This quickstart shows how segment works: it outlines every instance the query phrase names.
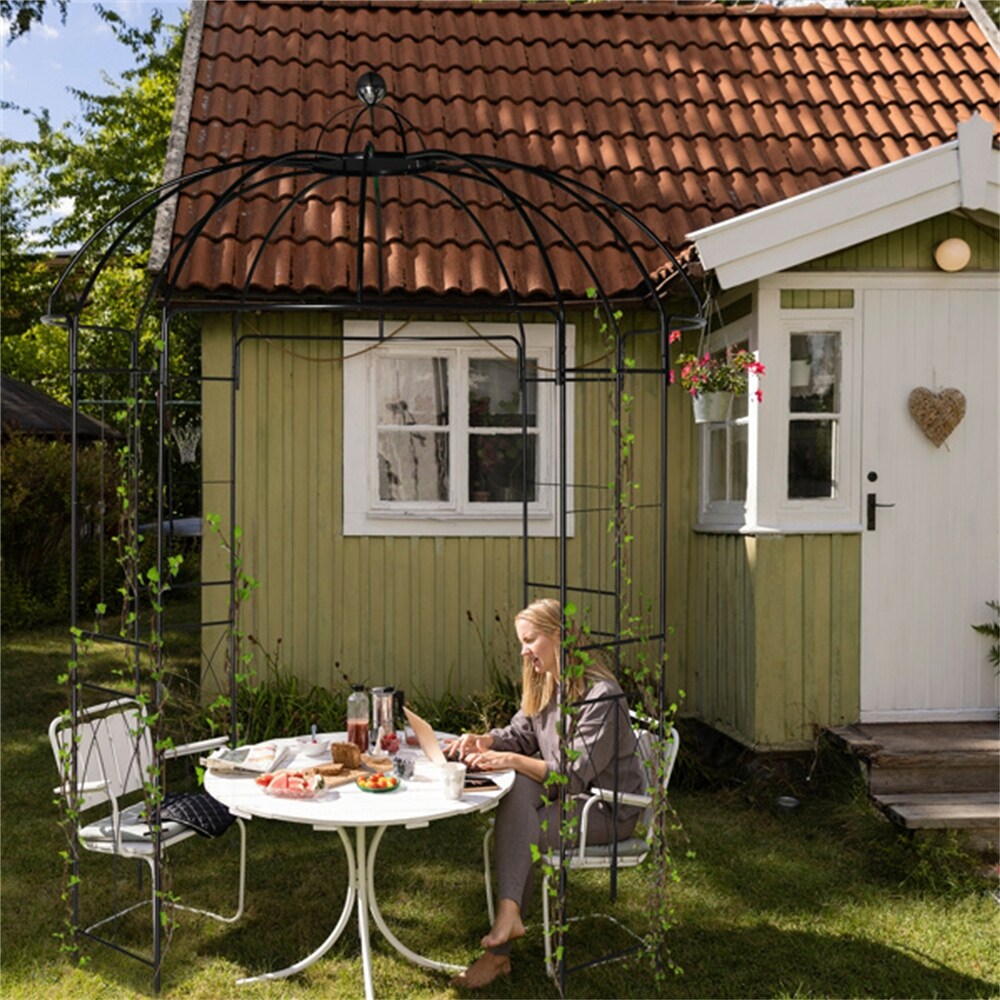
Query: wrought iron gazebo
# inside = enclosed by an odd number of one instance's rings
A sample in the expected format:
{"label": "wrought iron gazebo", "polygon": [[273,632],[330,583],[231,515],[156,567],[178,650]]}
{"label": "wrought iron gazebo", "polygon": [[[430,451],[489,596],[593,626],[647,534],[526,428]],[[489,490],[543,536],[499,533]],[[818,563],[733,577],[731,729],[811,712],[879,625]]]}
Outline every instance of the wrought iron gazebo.
{"label": "wrought iron gazebo", "polygon": [[[237,400],[242,350],[260,336],[246,318],[264,313],[317,314],[375,320],[374,333],[357,336],[333,328],[326,339],[375,346],[387,342],[387,323],[398,314],[507,313],[519,332],[506,346],[517,365],[522,449],[526,449],[528,420],[525,403],[531,383],[551,384],[557,397],[556,454],[557,557],[552,565],[533,565],[529,534],[529,470],[523,462],[521,490],[523,601],[542,595],[589,606],[588,637],[621,672],[633,646],[645,644],[659,672],[652,687],[660,701],[651,714],[664,718],[667,569],[667,394],[670,332],[705,328],[699,290],[668,246],[638,216],[595,189],[547,169],[505,158],[412,146],[417,137],[408,120],[386,104],[382,78],[370,72],[358,84],[359,101],[342,150],[314,149],[230,161],[168,180],[111,219],[73,258],[50,297],[47,321],[66,327],[69,339],[74,451],[71,586],[73,642],[69,709],[74,722],[92,699],[109,696],[107,686],[89,680],[79,646],[92,638],[120,645],[133,664],[126,685],[154,709],[154,745],[166,747],[167,732],[164,629],[173,596],[164,589],[180,536],[173,528],[172,486],[183,471],[170,439],[185,413],[197,417],[205,375],[176,375],[171,349],[180,318],[231,314],[231,370],[213,381],[226,383],[232,398],[228,428],[202,424],[202,435],[229,435],[228,524],[236,525],[239,505]],[[486,245],[504,292],[502,300],[465,298],[460,303],[394,294],[386,287],[386,220],[399,221],[385,194],[390,182],[430,191]],[[123,548],[149,559],[143,568],[133,558],[122,563],[126,611],[120,619],[84,627],[90,612],[81,608],[77,567],[83,539],[78,518],[77,447],[82,438],[83,412],[97,401],[121,414],[128,444],[120,450]],[[301,221],[305,208],[315,199],[350,210],[342,232],[352,234],[356,249],[352,293],[290,299],[260,296],[254,280],[270,265],[271,243]],[[130,327],[108,330],[88,318],[94,285],[141,225],[180,199],[187,199],[189,214],[174,226],[172,240]],[[243,247],[242,284],[223,294],[192,293],[192,264],[201,243],[225,227],[237,203],[265,191],[276,195],[277,208],[262,238]],[[591,304],[606,338],[607,352],[585,364],[566,361],[568,315],[582,304],[562,291],[560,260],[585,273]],[[589,481],[571,479],[569,393],[602,393],[610,406],[608,424],[591,444],[601,457],[588,466]],[[626,318],[567,218],[611,238],[622,267],[634,273],[633,310]],[[657,425],[642,427],[643,447],[657,456],[658,484],[644,484],[641,504],[632,496],[630,403],[640,391],[656,400]],[[186,623],[190,628],[223,628],[229,648],[215,654],[226,663],[232,734],[237,733],[236,622],[238,575],[232,560],[223,578],[199,580],[200,588],[228,588],[230,613],[224,621]],[[576,579],[569,549],[573,531],[589,520],[610,541],[600,579]],[[544,372],[526,362],[525,316],[545,314],[551,319],[555,366]],[[518,282],[517,254],[531,254],[548,276],[548,290],[525,295]],[[152,966],[158,989],[162,962],[161,895],[154,901],[152,958],[135,955]],[[524,239],[514,248],[491,233],[491,222],[500,213],[516,223]],[[95,363],[89,342],[110,335],[126,362]],[[640,612],[633,589],[634,560],[641,558],[653,583]],[[164,772],[162,757],[149,778],[153,816],[157,819]],[[558,925],[564,926],[568,892],[564,869],[557,890]],[[78,922],[81,885],[73,881],[74,924]],[[309,340],[303,333],[270,334],[268,339]],[[560,987],[573,967],[563,957],[559,964]],[[146,343],[149,325],[159,329],[152,350]],[[120,948],[106,933],[88,936]],[[641,556],[631,542],[642,531]],[[661,267],[649,268],[651,252]]]}

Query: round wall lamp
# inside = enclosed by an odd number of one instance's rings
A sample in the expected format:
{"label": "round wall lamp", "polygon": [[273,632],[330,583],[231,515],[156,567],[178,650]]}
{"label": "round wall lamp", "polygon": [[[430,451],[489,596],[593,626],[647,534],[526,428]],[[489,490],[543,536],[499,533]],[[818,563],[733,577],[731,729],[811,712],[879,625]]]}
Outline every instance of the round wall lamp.
{"label": "round wall lamp", "polygon": [[940,269],[947,272],[959,272],[967,266],[971,258],[971,247],[966,241],[960,238],[948,238],[940,243],[935,249],[934,254],[935,262]]}

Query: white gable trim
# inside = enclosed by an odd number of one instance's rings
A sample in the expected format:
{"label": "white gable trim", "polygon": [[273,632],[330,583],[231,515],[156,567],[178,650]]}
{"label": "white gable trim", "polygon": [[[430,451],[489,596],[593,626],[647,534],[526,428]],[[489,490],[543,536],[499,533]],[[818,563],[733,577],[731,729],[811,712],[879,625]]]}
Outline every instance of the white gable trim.
{"label": "white gable trim", "polygon": [[978,115],[958,124],[958,139],[942,146],[793,197],[733,219],[689,233],[706,270],[714,270],[722,287],[729,288],[834,252],[931,217],[958,209],[983,209],[1000,214],[1000,153],[992,148],[993,127]]}

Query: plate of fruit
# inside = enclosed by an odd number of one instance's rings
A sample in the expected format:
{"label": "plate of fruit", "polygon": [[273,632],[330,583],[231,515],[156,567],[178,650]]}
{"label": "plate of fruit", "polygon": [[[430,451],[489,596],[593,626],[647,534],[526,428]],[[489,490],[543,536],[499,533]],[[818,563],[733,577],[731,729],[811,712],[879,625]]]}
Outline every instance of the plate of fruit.
{"label": "plate of fruit", "polygon": [[401,786],[401,781],[396,775],[379,773],[363,775],[356,780],[357,787],[366,792],[381,793],[394,791]]}
{"label": "plate of fruit", "polygon": [[263,774],[256,779],[257,784],[263,785],[266,794],[279,797],[289,798],[310,799],[316,797],[325,787],[324,777],[320,774],[301,771],[286,770],[270,774]]}

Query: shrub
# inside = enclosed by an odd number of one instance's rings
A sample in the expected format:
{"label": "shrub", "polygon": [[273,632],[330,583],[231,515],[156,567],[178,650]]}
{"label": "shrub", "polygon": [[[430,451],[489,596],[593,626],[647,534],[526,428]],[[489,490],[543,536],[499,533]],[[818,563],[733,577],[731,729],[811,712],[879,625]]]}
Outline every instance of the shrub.
{"label": "shrub", "polygon": [[[70,494],[71,449],[67,441],[48,441],[15,432],[4,443],[0,458],[0,539],[2,543],[0,575],[3,597],[0,607],[0,623],[4,627],[25,627],[68,618],[71,543]],[[98,601],[106,598],[101,589],[118,578],[112,539],[117,525],[113,458],[102,443],[80,448],[78,457],[79,533],[78,591],[81,614],[90,614]]]}

